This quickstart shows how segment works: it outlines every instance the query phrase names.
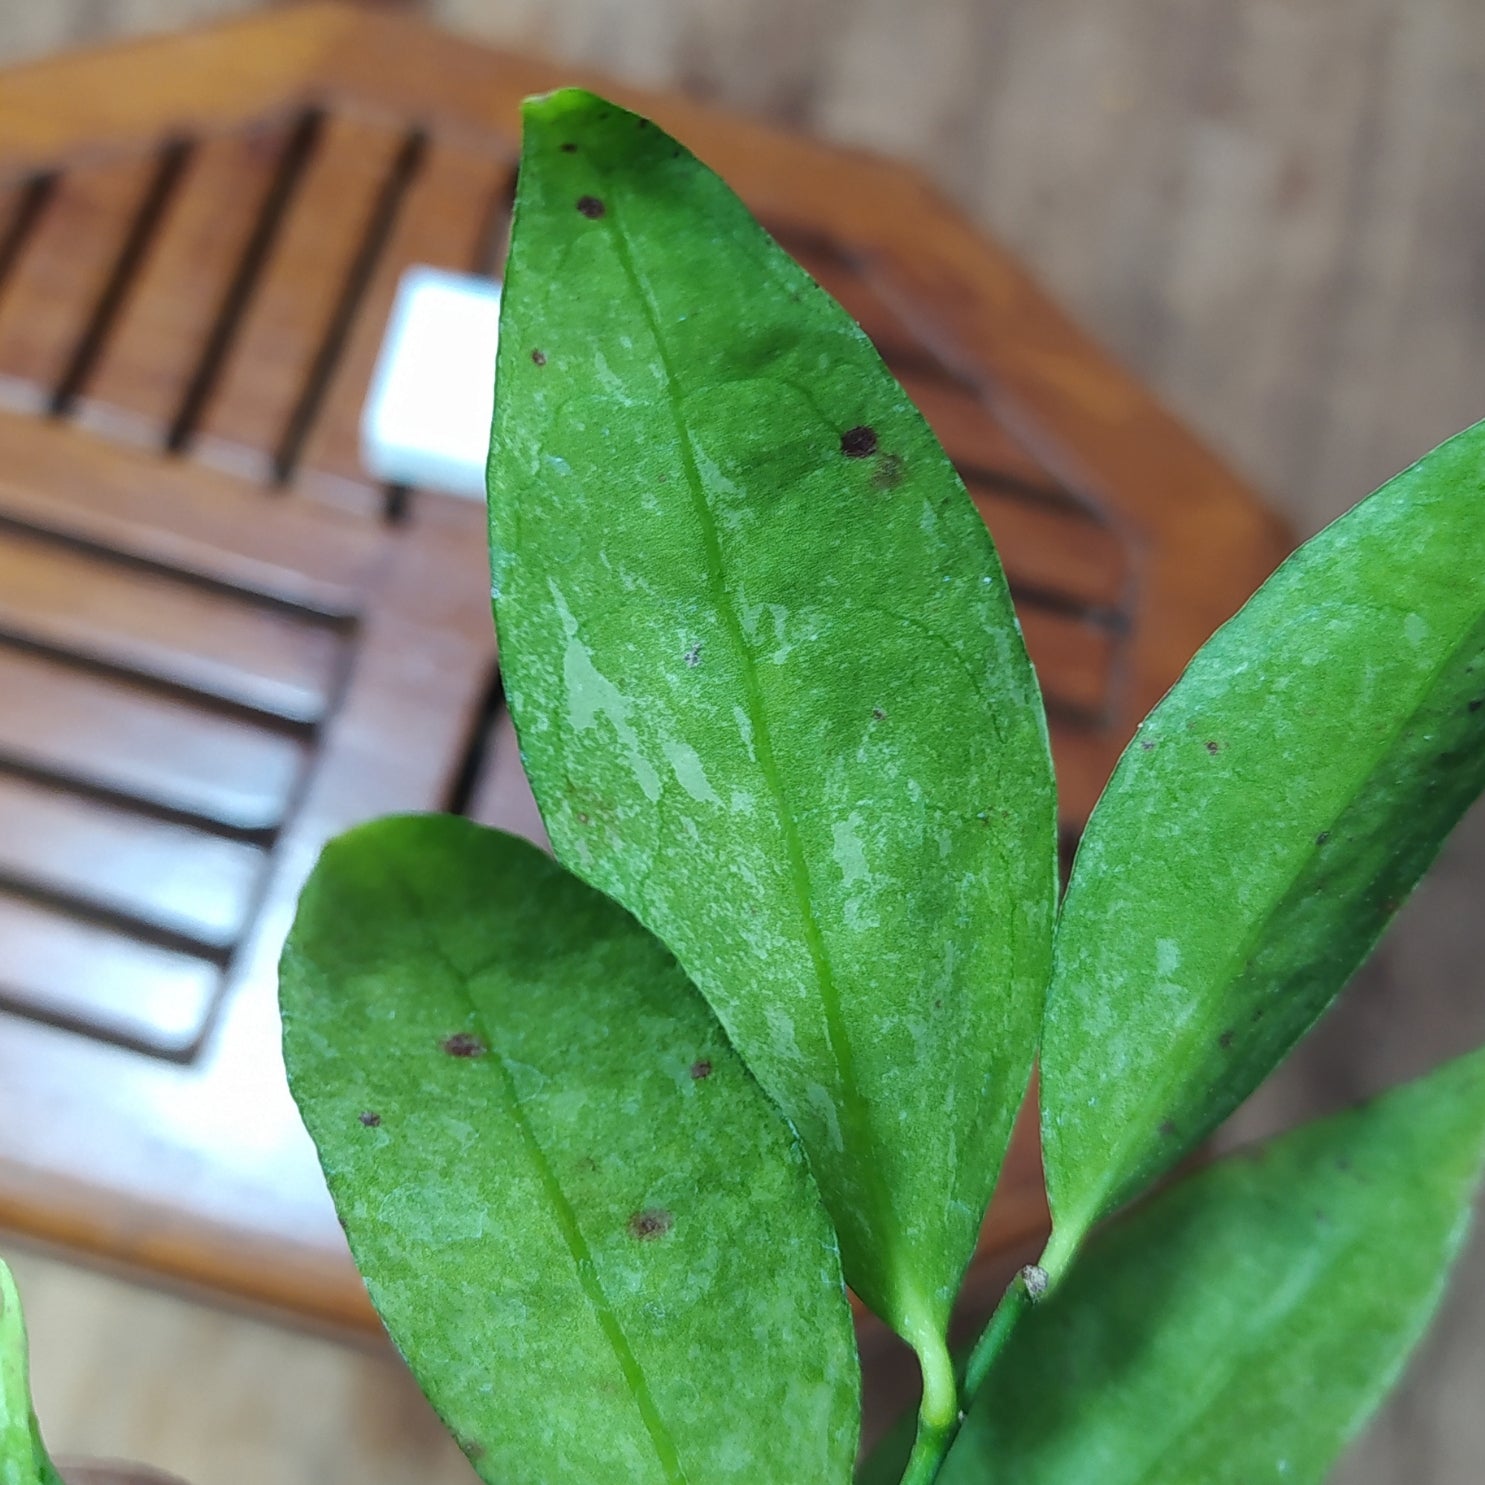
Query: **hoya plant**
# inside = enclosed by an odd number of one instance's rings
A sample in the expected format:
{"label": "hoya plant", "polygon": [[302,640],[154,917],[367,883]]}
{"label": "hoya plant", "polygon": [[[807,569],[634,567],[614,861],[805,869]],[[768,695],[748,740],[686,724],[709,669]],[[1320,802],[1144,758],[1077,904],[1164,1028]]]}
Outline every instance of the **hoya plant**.
{"label": "hoya plant", "polygon": [[[941,448],[858,327],[773,243],[719,178],[653,125],[591,94],[566,90],[529,103],[502,319],[489,480],[493,588],[506,696],[555,855],[451,816],[388,818],[332,842],[306,888],[282,966],[288,1072],[368,1289],[397,1345],[480,1475],[492,1485],[846,1485],[1090,1485],[1318,1482],[1390,1386],[1430,1315],[1466,1228],[1485,1151],[1485,1054],[1475,1052],[1369,1105],[1169,1180],[1325,1011],[1485,783],[1485,424],[1446,443],[1303,547],[1209,643],[1139,729],[1090,820],[1059,906],[1054,779],[1041,700],[992,541]],[[947,1326],[1035,1063],[1052,1233],[973,1346],[951,1354]],[[923,1379],[917,1416],[859,1462],[860,1374],[847,1287],[916,1351]],[[50,1478],[14,1371],[0,1424],[25,1485]]]}

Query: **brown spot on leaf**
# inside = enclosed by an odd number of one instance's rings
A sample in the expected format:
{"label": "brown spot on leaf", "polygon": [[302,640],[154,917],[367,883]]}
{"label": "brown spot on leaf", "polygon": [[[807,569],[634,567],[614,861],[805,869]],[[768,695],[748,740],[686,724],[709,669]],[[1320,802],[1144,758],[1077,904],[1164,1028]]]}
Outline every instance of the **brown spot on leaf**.
{"label": "brown spot on leaf", "polygon": [[547,358],[544,352],[539,349],[533,349],[531,352],[531,360],[538,367],[547,365]]}
{"label": "brown spot on leaf", "polygon": [[595,220],[604,216],[606,209],[604,204],[600,199],[590,195],[585,195],[577,199],[576,208],[580,214],[591,220]]}
{"label": "brown spot on leaf", "polygon": [[851,458],[863,458],[874,454],[878,447],[878,439],[875,430],[869,426],[861,425],[850,429],[841,435],[840,445],[842,453]]}
{"label": "brown spot on leaf", "polygon": [[628,1230],[633,1237],[641,1241],[653,1241],[666,1235],[673,1228],[674,1219],[672,1213],[662,1208],[651,1208],[634,1213],[628,1224]]}
{"label": "brown spot on leaf", "polygon": [[480,1038],[470,1033],[460,1032],[446,1037],[441,1044],[442,1050],[449,1056],[460,1058],[473,1058],[485,1055],[487,1048]]}
{"label": "brown spot on leaf", "polygon": [[382,1122],[380,1114],[374,1111],[367,1110],[360,1113],[359,1120],[362,1125],[368,1127],[378,1127]]}
{"label": "brown spot on leaf", "polygon": [[693,1080],[699,1081],[710,1077],[714,1067],[709,1059],[701,1059],[693,1063],[690,1069],[690,1075]]}

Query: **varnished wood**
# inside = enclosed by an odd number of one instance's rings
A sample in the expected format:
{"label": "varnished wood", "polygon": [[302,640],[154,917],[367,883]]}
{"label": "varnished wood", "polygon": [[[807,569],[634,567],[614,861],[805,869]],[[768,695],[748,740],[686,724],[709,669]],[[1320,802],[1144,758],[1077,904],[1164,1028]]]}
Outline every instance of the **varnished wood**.
{"label": "varnished wood", "polygon": [[263,848],[210,833],[198,827],[145,816],[107,800],[79,794],[33,778],[0,772],[0,882],[22,883],[50,897],[101,910],[111,919],[129,919],[218,953],[227,953],[246,927],[267,858]]}
{"label": "varnished wood", "polygon": [[[67,420],[0,420],[9,455],[0,476],[0,569],[10,549],[15,592],[0,618],[0,684],[27,704],[0,720],[0,758],[33,794],[12,806],[34,821],[104,809],[118,828],[152,824],[256,852],[252,901],[229,947],[210,935],[233,916],[231,866],[210,909],[177,888],[135,893],[64,860],[67,830],[48,824],[49,852],[20,848],[0,864],[18,913],[45,912],[183,961],[218,993],[154,1011],[126,1027],[106,994],[4,1022],[0,1085],[26,1114],[24,1140],[0,1120],[0,1219],[101,1254],[318,1317],[363,1325],[369,1315],[281,1076],[274,1004],[274,965],[298,888],[326,836],[375,812],[465,804],[472,814],[539,836],[507,718],[488,702],[495,664],[479,507],[418,491],[392,509],[355,455],[354,423],[398,270],[414,259],[485,269],[503,231],[519,97],[569,78],[552,67],[452,43],[402,18],[311,6],[233,23],[211,37],[176,38],[24,70],[0,88],[0,154],[18,184],[49,168],[60,192],[79,171],[112,201],[154,190],[155,217],[136,204],[90,271],[117,289],[106,325],[81,313],[88,363],[26,373]],[[944,436],[999,541],[1051,710],[1067,822],[1083,817],[1141,706],[1280,555],[1284,536],[1243,487],[1068,324],[1018,268],[905,170],[672,100],[619,91],[694,143],[853,309]],[[991,1216],[990,1248],[1018,1247],[1046,1223],[1033,1130],[1023,1128]],[[167,1053],[172,1060],[121,1054],[119,1039]],[[0,314],[23,293],[0,282]]]}
{"label": "varnished wood", "polygon": [[72,170],[48,192],[36,219],[19,246],[0,299],[0,395],[9,405],[43,412],[62,388],[102,303],[117,261],[159,169],[159,161],[149,155]]}
{"label": "varnished wood", "polygon": [[471,150],[435,138],[427,142],[376,268],[326,394],[322,413],[308,437],[295,478],[297,488],[332,501],[352,486],[362,505],[368,480],[360,455],[360,415],[399,277],[408,266],[420,264],[466,272],[490,269],[494,265],[483,259],[500,227],[504,202],[514,182],[509,159]]}
{"label": "varnished wood", "polygon": [[375,222],[375,212],[407,143],[407,131],[350,115],[331,114],[317,133],[297,192],[306,208],[289,213],[282,236],[273,245],[218,379],[190,436],[195,449],[215,464],[265,483],[276,481],[297,406],[310,392],[316,359],[332,329],[342,295]]}
{"label": "varnished wood", "polygon": [[174,578],[63,543],[0,529],[0,632],[299,722],[314,722],[328,710],[339,676],[341,637],[334,628],[308,615],[253,601],[197,582]]}
{"label": "varnished wood", "polygon": [[273,188],[285,166],[285,153],[294,134],[293,120],[272,120],[258,127],[203,139],[193,148],[128,291],[119,319],[79,395],[78,420],[108,433],[164,448],[188,406],[188,397],[228,305],[229,291],[249,266],[245,259]]}

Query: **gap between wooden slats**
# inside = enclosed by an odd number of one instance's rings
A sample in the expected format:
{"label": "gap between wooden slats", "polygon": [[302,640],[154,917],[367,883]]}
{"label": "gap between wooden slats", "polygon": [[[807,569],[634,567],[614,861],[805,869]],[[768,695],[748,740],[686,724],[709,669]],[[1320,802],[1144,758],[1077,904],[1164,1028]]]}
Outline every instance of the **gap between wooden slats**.
{"label": "gap between wooden slats", "polygon": [[332,628],[299,615],[156,571],[150,571],[0,526],[0,632],[69,651],[305,725],[317,721],[328,708],[337,676],[341,640]]}
{"label": "gap between wooden slats", "polygon": [[1023,605],[1017,610],[1027,649],[1038,674],[1048,714],[1063,723],[1093,730],[1107,725],[1115,710],[1121,637],[1078,617]]}
{"label": "gap between wooden slats", "polygon": [[74,167],[58,178],[48,193],[0,288],[0,400],[30,413],[47,411],[87,342],[93,321],[113,285],[116,269],[160,174],[160,157],[148,155],[98,165]]}
{"label": "gap between wooden slats", "polygon": [[1048,471],[1002,427],[982,401],[971,393],[905,372],[898,377],[912,402],[924,416],[953,463],[968,480],[976,470],[1000,482],[1052,498],[1068,499]]}
{"label": "gap between wooden slats", "polygon": [[400,276],[409,265],[422,264],[464,272],[478,271],[487,257],[492,215],[503,202],[510,173],[509,163],[431,140],[399,208],[396,220],[371,276],[314,423],[303,444],[295,476],[295,488],[315,498],[362,507],[373,484],[361,462],[359,428],[362,408]]}
{"label": "gap between wooden slats", "polygon": [[891,307],[886,303],[835,244],[817,236],[784,230],[776,234],[782,247],[823,289],[832,296],[871,339],[879,354],[899,377],[908,373],[952,383],[958,379],[933,353]]}
{"label": "gap between wooden slats", "polygon": [[144,562],[179,570],[271,601],[349,622],[356,612],[360,591],[384,547],[384,532],[341,513],[305,502],[280,501],[266,507],[262,491],[216,471],[105,441],[61,424],[0,412],[0,518]]}
{"label": "gap between wooden slats", "polygon": [[1083,611],[1089,618],[1119,630],[1126,625],[1125,609],[1129,599],[1128,562],[1124,544],[1116,533],[1085,518],[1076,511],[989,485],[971,484],[968,491],[990,530],[1017,599]]}
{"label": "gap between wooden slats", "polygon": [[514,725],[508,710],[501,703],[478,741],[478,758],[470,791],[460,810],[474,820],[529,840],[549,851],[550,845],[539,811],[522,766]]}
{"label": "gap between wooden slats", "polygon": [[220,982],[220,970],[209,961],[141,942],[46,906],[0,891],[0,941],[6,948],[0,968],[0,1007],[167,1057],[185,1058],[203,1030]]}
{"label": "gap between wooden slats", "polygon": [[351,116],[331,114],[324,120],[279,232],[197,424],[188,437],[190,450],[201,458],[266,485],[277,480],[282,449],[307,392],[370,233],[375,232],[379,205],[408,140],[403,132]]}
{"label": "gap between wooden slats", "polygon": [[245,262],[284,168],[287,147],[295,131],[291,123],[277,122],[234,134],[203,139],[194,146],[135,275],[114,326],[79,394],[73,415],[82,424],[108,434],[164,448],[183,410],[229,304],[232,287],[251,266]]}
{"label": "gap between wooden slats", "polygon": [[292,738],[140,686],[0,644],[0,760],[33,773],[77,781],[125,798],[136,798],[245,835],[271,832],[283,820],[306,760],[303,744]]}
{"label": "gap between wooden slats", "polygon": [[266,855],[260,848],[143,814],[124,806],[0,771],[0,879],[70,901],[82,910],[91,907],[189,941],[211,954],[224,956],[244,930]]}

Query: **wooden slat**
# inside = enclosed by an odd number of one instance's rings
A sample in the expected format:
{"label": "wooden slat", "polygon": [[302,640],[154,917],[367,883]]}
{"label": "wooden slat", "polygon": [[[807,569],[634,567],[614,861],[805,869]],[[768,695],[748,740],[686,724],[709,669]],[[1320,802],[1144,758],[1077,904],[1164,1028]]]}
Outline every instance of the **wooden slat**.
{"label": "wooden slat", "polygon": [[258,848],[143,815],[132,810],[23,778],[0,773],[0,878],[105,910],[110,915],[131,918],[217,949],[229,949],[244,928],[265,857]]}
{"label": "wooden slat", "polygon": [[303,765],[303,749],[293,739],[112,679],[0,646],[0,761],[79,781],[245,831],[268,830],[281,822]]}
{"label": "wooden slat", "polygon": [[291,127],[278,122],[233,134],[208,138],[195,146],[163,214],[99,360],[83,389],[73,415],[81,422],[110,434],[162,446],[179,416],[279,170]]}
{"label": "wooden slat", "polygon": [[490,727],[483,764],[470,799],[468,813],[475,820],[529,840],[545,849],[551,848],[536,802],[523,770],[513,721],[503,705]]}
{"label": "wooden slat", "polygon": [[785,232],[778,237],[782,246],[842,307],[861,326],[885,361],[897,371],[915,368],[922,374],[952,377],[931,350],[876,292],[868,280],[830,243]]}
{"label": "wooden slat", "polygon": [[507,161],[435,141],[430,144],[398,213],[396,223],[368,285],[316,423],[304,447],[296,483],[304,492],[332,500],[349,496],[358,508],[365,503],[364,489],[374,484],[361,465],[359,427],[361,411],[399,279],[406,267],[421,264],[467,272],[476,269],[491,213],[512,169]]}
{"label": "wooden slat", "polygon": [[0,412],[0,517],[325,613],[350,615],[356,609],[356,592],[383,551],[385,532],[336,511],[273,496],[216,471],[110,443],[60,424]]}
{"label": "wooden slat", "polygon": [[84,339],[135,220],[159,169],[156,156],[143,155],[104,164],[71,168],[58,179],[0,291],[0,395],[8,404],[30,410],[44,409],[62,383]]}
{"label": "wooden slat", "polygon": [[0,969],[0,1004],[167,1055],[183,1055],[200,1035],[219,982],[219,971],[208,961],[145,943],[0,892],[0,942],[6,946]]}
{"label": "wooden slat", "polygon": [[1122,637],[1080,619],[1022,604],[1018,613],[1027,649],[1038,675],[1049,710],[1090,728],[1104,724],[1115,699],[1116,664]]}
{"label": "wooden slat", "polygon": [[1031,489],[1056,491],[1060,488],[1049,473],[996,419],[984,402],[966,391],[906,372],[897,375],[910,398],[934,430],[950,459],[966,474],[975,470]]}
{"label": "wooden slat", "polygon": [[340,640],[333,630],[304,616],[19,532],[0,529],[0,632],[70,651],[298,721],[313,722],[326,711],[336,679]]}
{"label": "wooden slat", "polygon": [[265,483],[274,478],[276,461],[370,227],[375,208],[405,141],[401,131],[354,117],[335,114],[327,117],[215,388],[204,409],[192,447],[204,459]]}
{"label": "wooden slat", "polygon": [[970,494],[991,532],[1012,585],[1063,598],[1084,608],[1115,612],[1131,597],[1131,555],[1121,534],[1071,507],[1030,497],[1021,497],[990,485],[970,485]]}

